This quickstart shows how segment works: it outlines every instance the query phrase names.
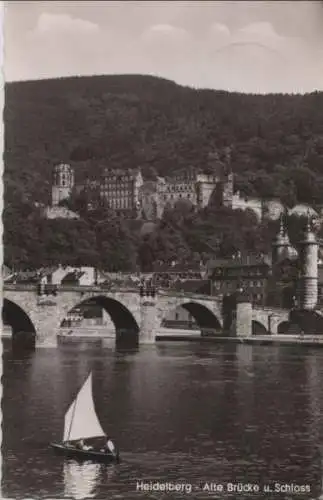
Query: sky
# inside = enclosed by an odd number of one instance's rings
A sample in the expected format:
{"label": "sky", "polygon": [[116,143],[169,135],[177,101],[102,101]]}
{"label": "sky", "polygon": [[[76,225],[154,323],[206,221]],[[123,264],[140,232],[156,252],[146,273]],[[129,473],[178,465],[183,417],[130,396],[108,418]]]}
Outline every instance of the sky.
{"label": "sky", "polygon": [[141,74],[158,75],[188,86],[254,93],[287,92],[305,93],[323,89],[323,3],[318,1],[193,1],[17,1],[5,1],[4,32],[4,72],[6,81],[29,80],[77,75],[108,74]]}

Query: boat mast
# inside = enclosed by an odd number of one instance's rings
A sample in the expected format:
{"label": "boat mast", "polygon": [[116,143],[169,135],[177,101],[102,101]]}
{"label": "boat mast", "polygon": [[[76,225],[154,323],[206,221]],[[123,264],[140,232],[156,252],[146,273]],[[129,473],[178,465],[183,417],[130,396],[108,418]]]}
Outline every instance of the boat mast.
{"label": "boat mast", "polygon": [[69,428],[67,441],[69,441],[70,433],[71,433],[72,425],[74,418],[76,406],[77,401],[77,397],[76,396],[74,403],[73,410],[71,418],[71,420]]}

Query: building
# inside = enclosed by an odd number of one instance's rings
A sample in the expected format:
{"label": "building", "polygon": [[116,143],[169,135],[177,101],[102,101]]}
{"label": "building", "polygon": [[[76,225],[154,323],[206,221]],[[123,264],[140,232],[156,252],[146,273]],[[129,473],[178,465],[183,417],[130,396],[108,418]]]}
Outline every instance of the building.
{"label": "building", "polygon": [[[74,172],[70,165],[62,164],[57,165],[54,169],[52,191],[52,205],[45,210],[45,217],[50,218],[79,218],[77,214],[60,205],[62,201],[69,198],[73,189],[79,192],[86,192],[89,199],[88,209],[93,209],[101,201],[112,209],[120,216],[150,220],[161,219],[166,208],[173,208],[181,199],[199,209],[206,207],[210,204],[230,208],[234,210],[252,210],[259,220],[267,218],[277,221],[285,209],[278,199],[264,200],[259,198],[243,196],[239,191],[235,191],[234,178],[229,157],[221,162],[217,154],[210,154],[205,166],[198,168],[189,167],[182,172],[166,177],[159,177],[154,181],[144,181],[140,168],[126,169],[117,169],[105,168],[99,179],[92,178],[81,184],[75,184],[74,177]],[[317,212],[305,205],[298,205],[289,210],[289,214],[302,215],[310,210],[318,221],[322,220],[323,208]]]}
{"label": "building", "polygon": [[48,219],[68,219],[75,220],[80,219],[80,215],[76,213],[63,206],[55,206],[53,207],[46,207],[43,211],[44,217]]}
{"label": "building", "polygon": [[[173,208],[177,202],[184,200],[199,208],[205,208],[211,201],[221,206],[229,206],[232,204],[233,184],[233,173],[221,162],[220,162],[217,155],[210,155],[207,172],[203,173],[198,172],[191,167],[181,173],[163,178],[159,176],[155,185],[156,195],[150,198],[156,206],[156,210],[157,218],[161,218],[165,208]],[[147,219],[148,205],[147,200],[141,204]]]}
{"label": "building", "polygon": [[242,256],[239,255],[232,259],[218,259],[213,261],[208,265],[209,269],[209,278],[212,284],[212,294],[223,296],[230,295],[235,293],[242,288],[248,292],[251,299],[254,304],[262,305],[266,304],[268,293],[268,284],[271,273],[271,266],[270,259],[265,256],[254,256],[250,255]]}
{"label": "building", "polygon": [[60,218],[65,219],[79,219],[79,215],[73,212],[66,207],[61,205],[62,202],[69,199],[75,186],[74,171],[69,164],[59,164],[54,167],[52,184],[51,201],[51,206],[45,207],[43,211],[44,217],[48,219],[56,219]]}
{"label": "building", "polygon": [[291,309],[295,307],[306,310],[312,310],[323,301],[323,271],[320,271],[318,255],[318,243],[312,227],[313,225],[309,214],[303,238],[299,243],[297,250],[290,242],[284,216],[280,219],[279,230],[272,244],[272,251],[270,256],[239,256],[230,260],[216,260],[208,264],[208,275],[212,283],[212,293],[216,295],[227,296],[234,294],[241,289],[245,291],[255,305],[259,305]]}
{"label": "building", "polygon": [[165,178],[159,177],[156,184],[157,194],[158,212],[164,211],[165,207],[172,207],[181,199],[185,199],[189,201],[194,205],[197,205],[198,201],[197,197],[196,174],[191,169],[182,174],[178,174],[172,177],[167,177]]}
{"label": "building", "polygon": [[112,169],[106,168],[103,173],[100,188],[100,197],[105,200],[110,208],[116,211],[117,215],[122,215],[137,216],[140,211],[140,196],[139,198],[140,189],[143,184],[143,179],[140,169],[129,169],[125,170],[119,169]]}
{"label": "building", "polygon": [[74,186],[74,171],[69,164],[59,164],[54,167],[52,189],[52,207],[59,205],[61,201],[68,199],[70,197],[72,190]]}

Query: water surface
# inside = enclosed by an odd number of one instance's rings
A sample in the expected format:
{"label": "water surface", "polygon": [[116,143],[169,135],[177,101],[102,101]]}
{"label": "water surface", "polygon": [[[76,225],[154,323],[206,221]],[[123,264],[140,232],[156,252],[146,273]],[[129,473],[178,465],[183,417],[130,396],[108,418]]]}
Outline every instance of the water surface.
{"label": "water surface", "polygon": [[[104,498],[114,499],[157,498],[229,498],[228,483],[254,484],[260,487],[277,484],[296,488],[296,494],[259,492],[253,498],[319,498],[322,469],[318,447],[323,442],[323,350],[286,346],[213,345],[186,343],[158,344],[137,349],[118,351],[114,347],[97,350],[84,350],[74,346],[58,350],[40,349],[30,356],[18,360],[5,351],[3,365],[3,437],[2,498]],[[87,376],[89,370],[93,370],[94,399],[98,415],[105,431],[113,437],[121,449],[122,463],[116,466],[86,463],[82,464],[56,456],[48,446],[49,442],[62,439],[64,413]],[[183,486],[183,492],[141,491],[136,487],[157,482]],[[223,485],[224,492],[203,491],[205,483]],[[309,495],[297,493],[298,485],[306,485],[311,491]],[[230,498],[250,498],[250,494],[235,492]]]}

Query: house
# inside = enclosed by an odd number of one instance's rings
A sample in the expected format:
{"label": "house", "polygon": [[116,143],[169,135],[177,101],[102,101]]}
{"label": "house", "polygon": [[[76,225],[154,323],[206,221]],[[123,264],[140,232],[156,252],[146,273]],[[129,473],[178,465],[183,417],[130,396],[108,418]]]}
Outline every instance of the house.
{"label": "house", "polygon": [[218,259],[211,262],[208,266],[209,277],[212,283],[212,294],[224,296],[232,294],[236,292],[241,288],[251,297],[254,304],[264,305],[267,300],[267,294],[268,284],[271,274],[271,265],[268,258],[261,256],[246,255],[230,259]]}

